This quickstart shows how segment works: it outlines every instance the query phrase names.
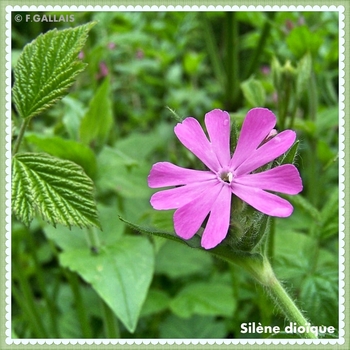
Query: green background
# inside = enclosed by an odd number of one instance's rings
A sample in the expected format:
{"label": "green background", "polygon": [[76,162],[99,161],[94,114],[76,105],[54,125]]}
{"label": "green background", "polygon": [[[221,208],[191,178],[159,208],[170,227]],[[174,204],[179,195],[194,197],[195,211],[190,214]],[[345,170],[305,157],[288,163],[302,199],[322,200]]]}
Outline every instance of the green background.
{"label": "green background", "polygon": [[[331,344],[323,345],[321,341],[317,341],[318,345],[310,345],[309,341],[300,340],[304,345],[297,344],[293,345],[290,339],[287,344],[269,345],[267,340],[255,340],[256,344],[227,344],[214,345],[214,340],[210,340],[211,344],[201,345],[199,340],[193,340],[198,344],[165,345],[165,339],[161,340],[159,345],[144,345],[138,340],[138,344],[128,345],[125,340],[121,340],[125,344],[119,344],[100,345],[96,344],[90,345],[93,341],[80,341],[85,345],[80,345],[77,340],[72,340],[72,344],[63,345],[69,342],[62,340],[60,345],[52,344],[44,344],[44,341],[33,341],[33,345],[24,341],[19,345],[6,345],[6,330],[5,289],[6,257],[5,252],[6,244],[5,235],[6,231],[5,212],[5,178],[6,174],[5,155],[6,146],[5,137],[5,118],[6,88],[5,68],[5,63],[6,45],[1,45],[2,49],[0,57],[1,75],[2,75],[0,93],[1,101],[0,106],[1,110],[0,145],[1,160],[0,165],[0,225],[1,229],[0,242],[1,255],[0,264],[0,311],[0,349],[21,349],[25,348],[38,349],[45,349],[54,348],[71,349],[75,348],[88,349],[110,348],[117,349],[217,349],[225,348],[230,349],[297,349],[314,349],[318,348],[331,349],[350,349],[350,339],[348,333],[344,344]],[[149,5],[166,6],[187,5],[191,6],[212,5],[216,6],[253,5],[271,6],[275,5],[284,6],[287,2],[280,1],[233,1],[139,1],[130,0],[126,2],[116,0],[112,1],[104,1],[74,2],[75,6],[84,5],[110,5],[124,6],[131,5]],[[57,0],[53,2],[25,1],[1,1],[0,11],[2,27],[0,31],[1,43],[5,43],[6,27],[10,24],[7,18],[6,6],[12,6],[67,5],[66,1]],[[349,23],[350,11],[350,4],[346,1],[321,1],[309,0],[288,2],[288,6],[308,5],[315,6],[343,6],[345,18],[344,23]],[[345,153],[343,160],[349,159],[349,128],[348,117],[349,109],[348,105],[349,77],[349,69],[345,64],[344,72],[345,84],[343,85],[345,89],[345,115],[344,119],[345,125]],[[344,245],[346,253],[343,267],[345,272],[345,306],[346,311],[349,306],[348,291],[349,269],[347,269],[349,256],[349,219],[344,215],[345,234]],[[344,171],[339,171],[345,175],[341,195],[345,200],[345,214],[348,210],[349,192],[349,166],[345,161]],[[345,25],[345,57],[344,62],[348,62],[350,33],[349,26]],[[349,315],[345,317],[345,329],[349,329]],[[10,15],[11,20],[17,11],[13,11]],[[177,344],[181,342],[176,339]],[[74,5],[71,1],[69,5]],[[150,343],[150,339],[145,341]],[[106,340],[105,344],[110,341]]]}

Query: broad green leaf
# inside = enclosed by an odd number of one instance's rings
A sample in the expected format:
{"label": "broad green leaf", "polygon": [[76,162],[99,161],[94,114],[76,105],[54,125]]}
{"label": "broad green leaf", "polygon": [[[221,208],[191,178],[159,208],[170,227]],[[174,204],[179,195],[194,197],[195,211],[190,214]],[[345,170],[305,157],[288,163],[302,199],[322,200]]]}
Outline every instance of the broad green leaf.
{"label": "broad green leaf", "polygon": [[218,339],[225,338],[226,334],[226,328],[224,320],[216,320],[214,316],[202,316],[196,315],[190,318],[181,318],[174,315],[170,315],[165,321],[160,324],[160,338],[167,338],[174,339],[178,338],[183,339],[206,339],[211,338]]}
{"label": "broad green leaf", "polygon": [[211,256],[202,250],[196,249],[190,249],[184,245],[176,244],[175,242],[167,241],[160,249],[156,257],[156,263],[155,272],[158,273],[164,274],[171,278],[177,278],[187,276],[194,274],[207,275],[213,268]]}
{"label": "broad green leaf", "polygon": [[[59,248],[66,251],[71,249],[84,248],[89,247],[86,229],[81,229],[77,227],[73,227],[70,229],[66,227],[59,225],[55,227],[46,225],[44,228],[44,232],[48,239],[52,240]],[[116,205],[104,206],[98,205],[98,211],[100,220],[103,231],[95,232],[101,245],[110,245],[116,243],[121,237],[124,231],[125,226],[123,222],[119,220],[117,213],[118,213],[117,206]]]}
{"label": "broad green leaf", "polygon": [[291,30],[286,40],[286,42],[290,50],[297,58],[301,58],[309,51],[312,55],[316,54],[323,42],[323,36],[319,34],[310,31],[309,27],[305,25],[301,26],[297,26]]}
{"label": "broad green leaf", "polygon": [[103,300],[107,303],[121,321],[131,333],[135,330],[142,306],[146,298],[147,292],[153,276],[154,260],[154,255],[151,243],[145,237],[124,237],[112,245],[105,246],[101,247],[99,254],[92,254],[89,249],[84,248],[68,250],[60,254],[60,261],[62,265],[79,274],[88,284],[89,282]]}
{"label": "broad green leaf", "polygon": [[[139,232],[144,234],[153,235],[160,237],[169,239],[179,243],[187,245],[193,248],[197,248],[229,263],[237,265],[243,268],[253,276],[259,280],[261,275],[262,269],[264,268],[262,256],[258,253],[253,253],[235,250],[234,250],[226,245],[221,244],[210,250],[206,250],[201,247],[200,236],[196,234],[192,238],[188,240],[184,240],[180,238],[174,233],[167,232],[163,231],[159,231],[152,228],[143,227],[136,224],[130,222],[122,218],[119,218],[129,226]],[[263,283],[265,281],[260,281]]]}
{"label": "broad green leaf", "polygon": [[102,190],[110,190],[126,198],[150,198],[152,191],[147,184],[147,179],[150,169],[150,164],[143,162],[138,162],[135,160],[122,153],[117,149],[108,147],[104,147],[97,157],[98,175],[96,186]]}
{"label": "broad green leaf", "polygon": [[266,96],[264,88],[261,82],[258,80],[251,78],[250,79],[245,81],[241,83],[241,87],[243,94],[245,98],[251,106],[264,106],[265,104],[265,100]]}
{"label": "broad green leaf", "polygon": [[170,301],[170,296],[169,298],[168,294],[163,291],[154,289],[150,289],[144,304],[142,308],[140,317],[143,317],[158,313],[167,309]]}
{"label": "broad green leaf", "polygon": [[95,155],[91,149],[85,145],[75,141],[63,139],[63,138],[55,136],[45,136],[38,134],[29,134],[24,137],[31,145],[35,152],[44,152],[56,157],[69,160],[81,166],[90,178],[94,178],[97,170],[96,161]]}
{"label": "broad green leaf", "polygon": [[206,282],[198,282],[185,286],[170,303],[170,307],[175,314],[181,317],[187,318],[196,315],[201,315],[224,316],[228,317],[232,316],[236,306],[236,301],[234,298],[232,287],[229,285]]}
{"label": "broad green leaf", "polygon": [[93,146],[95,148],[100,149],[105,144],[112,126],[113,124],[113,118],[110,94],[110,80],[108,76],[98,89],[96,93],[90,101],[89,108],[81,121],[80,130],[80,140],[85,144]]}
{"label": "broad green leaf", "polygon": [[84,45],[89,31],[96,23],[89,23],[78,27],[66,29],[61,31],[55,29],[41,35],[26,46],[18,60],[14,73],[15,77],[15,81],[13,89],[13,97],[16,108],[19,114],[23,118],[30,118],[43,112],[67,94],[69,88],[73,83],[77,75],[87,66],[78,59],[78,54]]}
{"label": "broad green leaf", "polygon": [[28,226],[33,219],[35,211],[45,220],[54,226],[58,223],[68,226],[76,225],[80,227],[86,227],[93,226],[100,227],[97,215],[95,203],[93,197],[93,184],[91,180],[83,171],[81,167],[72,162],[53,157],[42,153],[24,153],[13,156],[12,173],[12,207],[15,215]]}
{"label": "broad green leaf", "polygon": [[[152,154],[157,147],[163,145],[168,140],[167,136],[172,137],[171,133],[169,133],[169,129],[164,128],[160,128],[157,130],[155,130],[146,134],[138,133],[135,132],[124,138],[116,142],[115,149],[131,158],[139,161],[144,159],[151,154]],[[162,136],[161,131],[163,134]]]}

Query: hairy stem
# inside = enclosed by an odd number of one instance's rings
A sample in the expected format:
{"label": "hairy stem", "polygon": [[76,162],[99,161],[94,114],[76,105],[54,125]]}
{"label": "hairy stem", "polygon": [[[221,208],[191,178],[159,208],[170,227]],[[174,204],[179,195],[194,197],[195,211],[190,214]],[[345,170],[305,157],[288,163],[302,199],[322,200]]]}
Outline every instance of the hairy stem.
{"label": "hairy stem", "polygon": [[[274,300],[287,319],[291,322],[296,322],[297,327],[301,326],[305,327],[308,322],[294,302],[283,287],[282,285],[276,277],[268,260],[264,258],[263,270],[260,276],[254,276],[261,284],[265,286],[273,300]],[[304,337],[310,339],[317,339],[317,336],[313,332],[309,331],[304,333]]]}

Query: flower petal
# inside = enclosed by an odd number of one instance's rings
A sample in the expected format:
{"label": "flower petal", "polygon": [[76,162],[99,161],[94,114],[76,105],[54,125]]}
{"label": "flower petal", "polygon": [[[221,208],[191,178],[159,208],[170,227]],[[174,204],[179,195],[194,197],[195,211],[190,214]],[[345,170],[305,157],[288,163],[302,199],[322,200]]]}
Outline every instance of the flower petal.
{"label": "flower petal", "polygon": [[268,192],[267,192],[255,187],[251,187],[235,183],[232,186],[232,192],[241,199],[259,211],[263,213],[271,216],[282,217],[287,217],[291,215],[293,211],[293,207],[288,201]]}
{"label": "flower petal", "polygon": [[236,171],[236,175],[246,174],[251,172],[275,159],[281,155],[285,152],[292,146],[294,142],[296,137],[296,133],[291,130],[286,130],[274,136],[271,140],[264,144],[256,150],[252,152],[250,156],[238,167]]}
{"label": "flower petal", "polygon": [[213,149],[221,166],[222,167],[227,166],[230,160],[230,117],[228,113],[219,109],[216,109],[209,112],[205,115],[205,123]]}
{"label": "flower petal", "polygon": [[171,189],[160,191],[152,195],[150,202],[154,209],[161,210],[175,209],[179,208],[203,195],[207,190],[209,186],[209,188],[219,181],[215,179],[204,182],[199,182],[190,184],[183,186],[178,187]]}
{"label": "flower petal", "polygon": [[287,194],[294,195],[302,191],[303,187],[301,178],[299,173],[297,169],[294,165],[289,164],[285,164],[260,173],[246,175],[235,177],[234,182],[240,184],[261,189],[279,192]]}
{"label": "flower petal", "polygon": [[230,222],[231,202],[232,193],[231,192],[229,186],[223,186],[220,193],[215,201],[212,206],[209,218],[205,229],[202,236],[201,244],[205,249],[209,249],[213,248],[219,244],[227,235]]}
{"label": "flower petal", "polygon": [[174,131],[181,143],[187,148],[203,162],[209,169],[213,171],[217,171],[220,166],[212,146],[205,134],[201,126],[197,120],[191,117],[185,119],[182,123],[179,123],[175,126]]}
{"label": "flower petal", "polygon": [[177,235],[184,239],[188,239],[194,236],[194,235],[199,229],[204,220],[210,211],[223,186],[223,183],[218,182],[213,185],[205,187],[205,195],[200,195],[195,199],[181,207],[174,213],[174,225],[175,231]]}
{"label": "flower petal", "polygon": [[235,169],[241,165],[261,143],[273,128],[276,123],[276,118],[274,114],[269,110],[265,108],[252,108],[247,114],[242,126],[241,132],[238,141],[234,154],[230,162],[230,167]]}
{"label": "flower petal", "polygon": [[154,188],[172,186],[185,185],[191,183],[204,181],[212,179],[216,177],[216,175],[209,171],[203,171],[183,168],[168,162],[160,162],[153,165],[148,178],[148,183],[149,187]]}

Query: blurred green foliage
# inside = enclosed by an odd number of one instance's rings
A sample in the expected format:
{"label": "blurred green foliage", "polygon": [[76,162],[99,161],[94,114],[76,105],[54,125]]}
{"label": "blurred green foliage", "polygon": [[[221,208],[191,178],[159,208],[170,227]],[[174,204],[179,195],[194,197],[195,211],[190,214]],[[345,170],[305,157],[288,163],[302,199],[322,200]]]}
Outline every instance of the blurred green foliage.
{"label": "blurred green foliage", "polygon": [[[239,12],[235,13],[173,12],[75,12],[75,23],[13,23],[12,61],[14,67],[25,44],[51,28],[61,29],[98,20],[79,56],[89,65],[79,76],[70,93],[53,107],[31,121],[20,151],[46,153],[78,163],[94,182],[100,220],[103,230],[53,227],[36,218],[28,229],[14,218],[12,225],[12,324],[14,337],[27,338],[233,338],[270,336],[258,334],[240,334],[240,325],[244,322],[260,322],[264,325],[284,325],[284,320],[262,289],[244,272],[205,253],[162,238],[143,236],[130,229],[118,217],[159,230],[173,231],[172,212],[157,212],[150,207],[149,199],[153,192],[147,185],[147,176],[153,162],[170,161],[182,166],[200,168],[195,159],[174,137],[173,128],[177,120],[167,106],[181,118],[194,115],[201,123],[205,113],[215,108],[228,110],[239,126],[251,106],[268,107],[277,114],[279,128],[294,128],[300,140],[297,163],[303,179],[304,190],[300,195],[288,198],[296,208],[291,218],[272,220],[269,254],[277,274],[313,324],[338,326],[338,17],[336,12]],[[20,118],[13,110],[14,140],[18,134]]]}

